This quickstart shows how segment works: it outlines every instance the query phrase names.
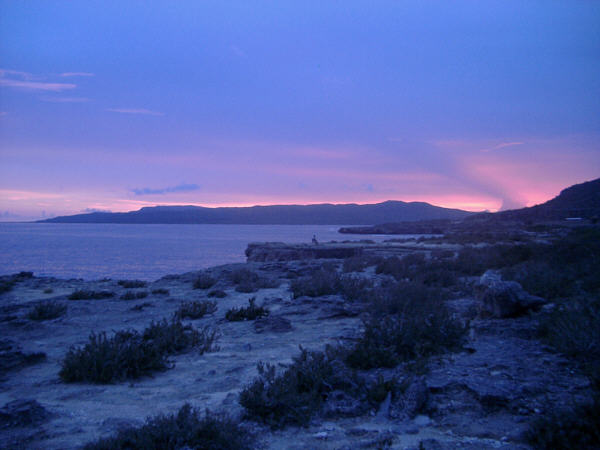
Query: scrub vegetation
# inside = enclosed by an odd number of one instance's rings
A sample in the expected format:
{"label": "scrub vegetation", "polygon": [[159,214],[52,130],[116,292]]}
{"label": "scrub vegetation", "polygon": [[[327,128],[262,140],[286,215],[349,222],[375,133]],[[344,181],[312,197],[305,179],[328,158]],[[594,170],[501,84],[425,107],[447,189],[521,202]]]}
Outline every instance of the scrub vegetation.
{"label": "scrub vegetation", "polygon": [[115,436],[98,440],[85,446],[84,450],[173,450],[186,448],[193,449],[238,450],[249,450],[253,448],[254,438],[234,420],[224,415],[211,412],[207,410],[203,413],[186,403],[177,413],[169,415],[160,415],[147,419],[145,424],[140,427],[129,427],[118,432]]}
{"label": "scrub vegetation", "polygon": [[209,327],[199,330],[175,320],[169,321],[152,322],[144,331],[128,330],[119,331],[110,337],[105,333],[92,333],[87,344],[82,347],[72,347],[64,358],[59,375],[64,382],[82,381],[102,384],[137,378],[169,368],[167,356],[195,349],[201,354],[216,350],[217,332]]}

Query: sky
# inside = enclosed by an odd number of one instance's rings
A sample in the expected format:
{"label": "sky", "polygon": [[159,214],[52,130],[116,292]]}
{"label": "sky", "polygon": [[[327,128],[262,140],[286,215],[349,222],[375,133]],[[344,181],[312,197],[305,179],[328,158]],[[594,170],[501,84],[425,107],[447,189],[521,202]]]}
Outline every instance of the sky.
{"label": "sky", "polygon": [[0,221],[17,221],[94,211],[127,211],[155,205],[247,206],[256,204],[373,203],[388,200],[419,201],[472,211],[510,209],[545,202],[567,186],[600,177],[600,1],[324,1],[184,1],[10,1],[0,0]]}

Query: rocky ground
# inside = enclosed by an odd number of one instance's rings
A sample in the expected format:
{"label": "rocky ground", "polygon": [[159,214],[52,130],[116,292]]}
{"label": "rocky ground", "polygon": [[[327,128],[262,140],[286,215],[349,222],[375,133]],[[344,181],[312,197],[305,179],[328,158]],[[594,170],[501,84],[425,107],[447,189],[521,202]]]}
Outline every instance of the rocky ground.
{"label": "rocky ground", "polygon": [[[200,272],[164,277],[142,288],[128,289],[111,280],[85,281],[21,276],[10,290],[0,295],[0,448],[71,449],[113,433],[125,426],[142,424],[147,416],[175,412],[186,402],[203,409],[220,410],[241,418],[244,412],[238,401],[238,394],[257,374],[256,363],[262,361],[285,366],[301,347],[321,351],[326,345],[352,341],[361,333],[363,305],[345,301],[338,295],[293,298],[289,290],[290,279],[322,263],[335,264],[340,271],[342,260],[329,258],[331,254],[294,259],[279,246],[277,257],[269,257],[268,248],[253,249],[262,261],[216,267],[205,271],[218,281],[210,290],[192,288]],[[526,449],[523,434],[535,417],[588,396],[590,382],[574,370],[570,362],[543,345],[536,337],[536,313],[524,310],[515,318],[507,318],[485,295],[454,298],[448,303],[452,312],[470,325],[468,340],[460,352],[431,357],[400,405],[389,398],[357,417],[336,416],[335,412],[316,416],[307,427],[289,427],[278,431],[256,422],[244,421],[245,426],[258,436],[257,448],[315,449],[396,448]],[[65,383],[57,376],[69,347],[85,345],[91,332],[112,332],[125,329],[143,330],[151,321],[170,317],[183,301],[207,299],[208,291],[220,289],[228,295],[217,299],[217,311],[197,320],[184,319],[199,328],[209,325],[219,330],[218,351],[199,355],[194,351],[170,357],[172,368],[149,377],[113,384]],[[242,266],[281,283],[254,293],[237,293],[229,275]],[[271,311],[268,320],[231,322],[224,319],[228,308],[246,306],[251,297]],[[50,299],[67,305],[67,312],[58,318],[42,321],[29,320],[28,314],[36,305]],[[115,292],[115,297],[93,300],[68,300],[68,296],[78,289]],[[124,300],[119,297],[129,290],[149,292],[146,298]],[[387,377],[402,376],[403,367],[380,371]],[[377,278],[372,266],[358,276]],[[533,298],[523,296],[524,304],[540,306]],[[493,289],[484,279],[483,289]],[[151,292],[164,289],[168,294]]]}

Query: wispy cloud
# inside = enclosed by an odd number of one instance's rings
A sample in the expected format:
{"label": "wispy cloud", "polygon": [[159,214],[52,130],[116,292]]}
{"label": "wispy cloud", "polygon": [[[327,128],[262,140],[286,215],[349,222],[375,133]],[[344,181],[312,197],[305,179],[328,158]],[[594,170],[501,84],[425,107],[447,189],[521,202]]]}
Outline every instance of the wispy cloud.
{"label": "wispy cloud", "polygon": [[81,212],[86,213],[98,213],[96,212],[105,213],[110,213],[111,211],[106,209],[92,208],[86,208],[81,211]]}
{"label": "wispy cloud", "polygon": [[142,108],[108,108],[107,111],[126,114],[149,115],[156,116],[163,116],[165,113],[150,110]]}
{"label": "wispy cloud", "polygon": [[62,83],[39,81],[41,77],[37,77],[27,72],[5,69],[0,69],[0,86],[4,86],[21,89],[47,91],[60,92],[62,91],[76,88],[76,85],[72,83]]}
{"label": "wispy cloud", "polygon": [[43,97],[40,99],[47,102],[60,103],[79,103],[88,102],[89,100],[88,98],[82,97]]}
{"label": "wispy cloud", "polygon": [[482,149],[481,151],[484,152],[489,152],[499,150],[503,148],[520,145],[524,145],[524,142],[505,142],[489,148]]}
{"label": "wispy cloud", "polygon": [[37,82],[21,80],[7,79],[0,79],[0,85],[10,87],[32,90],[52,91],[59,92],[65,90],[72,89],[76,88],[76,85],[71,83],[63,83],[41,82]]}
{"label": "wispy cloud", "polygon": [[161,195],[170,193],[185,192],[195,191],[200,189],[200,186],[196,184],[186,184],[184,183],[176,186],[156,189],[154,188],[136,188],[131,190],[136,196],[149,195]]}
{"label": "wispy cloud", "polygon": [[95,74],[88,72],[65,72],[60,74],[61,77],[91,77],[95,75]]}

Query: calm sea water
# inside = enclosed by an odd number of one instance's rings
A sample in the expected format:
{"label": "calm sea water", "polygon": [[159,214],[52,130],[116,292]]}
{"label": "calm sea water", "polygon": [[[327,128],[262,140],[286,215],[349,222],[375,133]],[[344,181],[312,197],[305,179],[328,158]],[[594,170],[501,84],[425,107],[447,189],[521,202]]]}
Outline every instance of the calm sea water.
{"label": "calm sea water", "polygon": [[274,225],[156,225],[0,223],[0,275],[24,271],[33,271],[36,276],[53,276],[61,278],[99,279],[105,277],[153,280],[168,274],[176,274],[222,264],[245,261],[244,251],[249,242],[260,241],[277,241],[293,243],[310,242],[314,233],[320,241],[371,239],[380,241],[390,236],[360,236],[344,235],[337,232],[340,226]]}

